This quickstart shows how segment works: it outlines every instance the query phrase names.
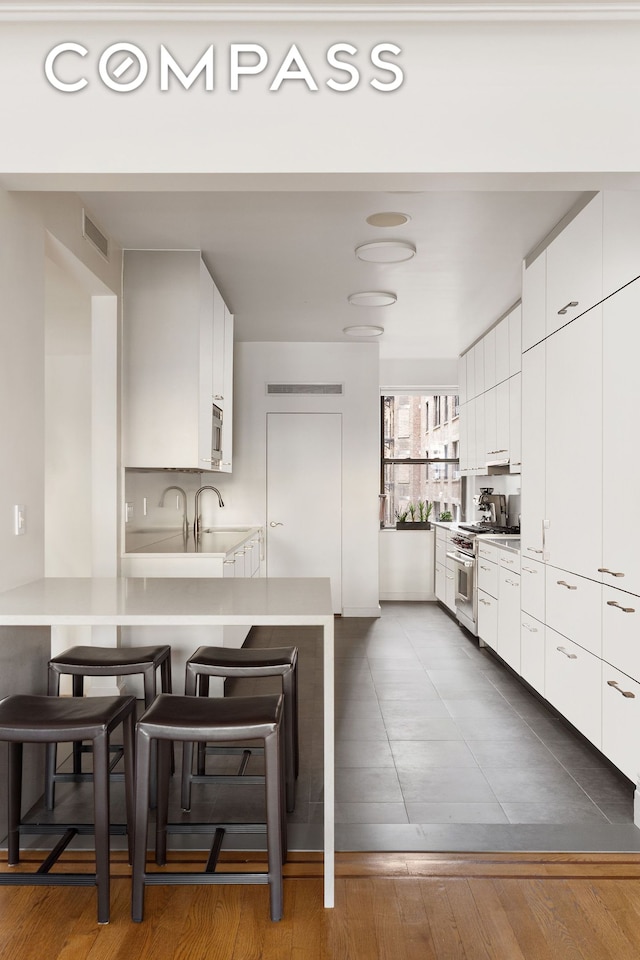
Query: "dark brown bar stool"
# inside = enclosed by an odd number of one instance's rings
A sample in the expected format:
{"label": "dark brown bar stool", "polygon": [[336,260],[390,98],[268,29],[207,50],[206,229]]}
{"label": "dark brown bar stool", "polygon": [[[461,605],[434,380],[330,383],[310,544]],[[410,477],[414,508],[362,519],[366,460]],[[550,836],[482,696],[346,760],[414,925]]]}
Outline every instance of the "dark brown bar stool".
{"label": "dark brown bar stool", "polygon": [[[287,811],[294,811],[296,780],[299,770],[297,663],[298,657],[298,647],[274,648],[240,648],[201,646],[186,662],[185,695],[207,697],[209,692],[209,677],[239,677],[243,678],[280,677],[284,699],[285,778]],[[237,777],[205,775],[205,756],[208,748],[205,743],[199,744],[197,775],[192,774],[192,745],[185,743],[183,748],[182,807],[190,810],[191,782],[229,782],[233,779],[248,779],[243,773],[251,751],[235,748],[235,752],[244,754]],[[224,753],[225,748],[209,748],[209,752]]]}
{"label": "dark brown bar stool", "polygon": [[[19,833],[62,832],[63,836],[35,873],[16,872],[0,873],[0,885],[96,885],[97,889],[99,923],[109,923],[110,910],[109,845],[110,827],[109,796],[109,741],[111,733],[119,724],[123,724],[123,738],[127,824],[133,825],[134,801],[133,759],[135,697],[55,698],[44,696],[16,695],[0,700],[0,740],[8,741],[8,863],[13,866],[20,862]],[[93,786],[94,824],[55,824],[53,831],[41,824],[21,825],[22,768],[23,746],[24,742],[54,744],[74,740],[91,740],[93,747]],[[50,869],[77,833],[93,833],[95,837],[95,873],[49,873]],[[129,839],[129,858],[132,854],[131,832],[127,831]]]}
{"label": "dark brown bar stool", "polygon": [[[48,674],[48,692],[50,696],[58,696],[61,674],[72,675],[72,691],[74,697],[83,697],[85,676],[108,677],[142,674],[143,678],[145,707],[149,707],[156,697],[156,673],[160,670],[161,692],[171,693],[171,645],[127,647],[112,647],[75,646],[50,660]],[[56,743],[51,743],[47,750],[45,773],[45,805],[51,811],[54,807],[56,781],[75,781],[89,779],[92,774],[83,774],[81,764],[83,747],[81,742],[73,742],[73,773],[56,773]],[[110,767],[114,767],[123,753],[115,746],[114,751],[116,755]]]}
{"label": "dark brown bar stool", "polygon": [[[282,866],[287,854],[285,805],[284,801],[283,744],[281,736],[282,695],[252,697],[204,698],[161,694],[138,721],[136,740],[136,804],[132,882],[132,920],[139,922],[143,920],[145,884],[268,884],[270,888],[270,914],[273,921],[281,919],[283,911],[283,889]],[[223,824],[181,823],[173,825],[167,824],[170,762],[170,745],[177,740],[183,743],[243,741],[257,738],[264,742],[265,776],[266,824],[227,823]],[[166,864],[167,832],[214,832],[213,842],[204,872],[146,872],[146,861],[151,761],[153,742],[158,746],[158,795],[157,799],[155,861],[160,866]],[[268,873],[216,873],[215,869],[225,832],[256,832],[266,826]]]}

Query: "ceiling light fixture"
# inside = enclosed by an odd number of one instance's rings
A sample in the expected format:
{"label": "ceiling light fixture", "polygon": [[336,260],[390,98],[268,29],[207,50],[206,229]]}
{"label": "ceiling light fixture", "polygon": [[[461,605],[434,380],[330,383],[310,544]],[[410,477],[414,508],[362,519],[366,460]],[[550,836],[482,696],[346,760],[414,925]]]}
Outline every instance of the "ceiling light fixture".
{"label": "ceiling light fixture", "polygon": [[397,212],[381,212],[367,216],[366,222],[373,226],[387,228],[401,226],[409,222],[411,218],[409,215]]}
{"label": "ceiling light fixture", "polygon": [[384,328],[376,325],[354,325],[343,328],[343,333],[348,336],[360,338],[381,336],[384,332]]}
{"label": "ceiling light fixture", "polygon": [[366,291],[352,294],[348,296],[348,302],[353,305],[374,307],[391,305],[397,301],[397,297],[394,293],[383,291]]}
{"label": "ceiling light fixture", "polygon": [[362,261],[378,263],[396,263],[411,260],[416,254],[416,249],[414,245],[404,241],[390,240],[388,241],[375,241],[362,244],[355,248],[356,256]]}

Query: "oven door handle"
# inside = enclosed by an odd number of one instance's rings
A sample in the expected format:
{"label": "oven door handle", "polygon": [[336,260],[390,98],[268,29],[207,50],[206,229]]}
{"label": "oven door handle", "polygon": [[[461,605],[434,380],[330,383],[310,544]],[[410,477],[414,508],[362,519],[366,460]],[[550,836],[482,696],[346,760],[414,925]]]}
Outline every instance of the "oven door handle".
{"label": "oven door handle", "polygon": [[475,561],[471,559],[462,559],[459,555],[447,552],[446,557],[452,560],[460,566],[466,568],[473,568],[475,565]]}

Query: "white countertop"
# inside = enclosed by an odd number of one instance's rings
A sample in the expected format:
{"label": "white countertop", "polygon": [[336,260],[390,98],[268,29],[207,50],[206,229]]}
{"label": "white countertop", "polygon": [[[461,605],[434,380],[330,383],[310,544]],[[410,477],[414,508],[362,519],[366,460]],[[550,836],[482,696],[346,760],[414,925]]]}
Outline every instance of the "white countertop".
{"label": "white countertop", "polygon": [[258,538],[261,530],[259,526],[210,527],[200,534],[196,542],[191,529],[186,537],[181,530],[173,528],[154,528],[137,530],[125,535],[125,556],[129,555],[154,557],[161,555],[170,558],[181,558],[187,556],[209,558],[225,558],[248,540]]}
{"label": "white countertop", "polygon": [[160,625],[254,624],[323,624],[333,617],[329,578],[44,578],[0,594],[0,625],[60,625],[65,624]]}

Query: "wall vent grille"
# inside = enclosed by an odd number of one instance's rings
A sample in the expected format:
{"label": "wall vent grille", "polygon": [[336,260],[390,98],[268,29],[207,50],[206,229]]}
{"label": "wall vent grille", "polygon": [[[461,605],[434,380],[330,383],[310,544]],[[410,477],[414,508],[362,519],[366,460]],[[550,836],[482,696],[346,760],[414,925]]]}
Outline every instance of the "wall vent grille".
{"label": "wall vent grille", "polygon": [[108,239],[91,219],[83,209],[82,226],[82,231],[83,235],[98,251],[107,261],[109,258],[109,243]]}
{"label": "wall vent grille", "polygon": [[267,395],[343,395],[344,387],[343,383],[267,383]]}

